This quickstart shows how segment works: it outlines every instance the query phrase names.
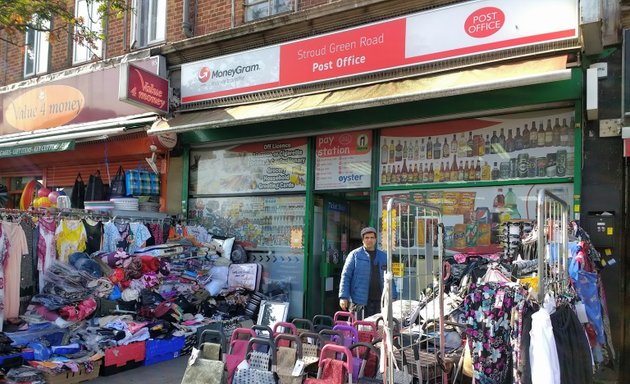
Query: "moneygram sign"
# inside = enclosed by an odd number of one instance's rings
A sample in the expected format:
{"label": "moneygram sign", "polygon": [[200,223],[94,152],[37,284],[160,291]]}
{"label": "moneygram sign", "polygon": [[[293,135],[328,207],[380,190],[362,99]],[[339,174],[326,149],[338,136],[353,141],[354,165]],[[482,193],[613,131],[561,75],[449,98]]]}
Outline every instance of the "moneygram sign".
{"label": "moneygram sign", "polygon": [[187,103],[223,97],[294,86],[466,56],[564,40],[578,39],[578,0],[530,0],[522,3],[509,0],[481,0],[463,3],[332,33],[182,65],[182,102]]}

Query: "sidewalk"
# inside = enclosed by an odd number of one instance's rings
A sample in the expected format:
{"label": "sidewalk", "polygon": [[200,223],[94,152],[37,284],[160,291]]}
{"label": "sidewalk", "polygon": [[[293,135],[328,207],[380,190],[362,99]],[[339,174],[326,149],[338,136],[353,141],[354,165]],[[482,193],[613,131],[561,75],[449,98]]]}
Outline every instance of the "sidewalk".
{"label": "sidewalk", "polygon": [[102,377],[86,382],[90,384],[133,384],[140,383],[145,384],[149,383],[162,384],[177,384],[181,383],[189,355],[153,365],[141,367],[106,377]]}

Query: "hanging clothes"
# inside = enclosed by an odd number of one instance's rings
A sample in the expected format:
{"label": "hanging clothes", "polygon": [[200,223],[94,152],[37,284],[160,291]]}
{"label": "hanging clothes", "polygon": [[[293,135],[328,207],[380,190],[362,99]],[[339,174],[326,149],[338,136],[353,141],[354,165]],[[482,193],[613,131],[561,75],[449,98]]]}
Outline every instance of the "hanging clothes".
{"label": "hanging clothes", "polygon": [[124,251],[129,254],[133,253],[139,248],[143,247],[146,240],[152,236],[149,231],[143,223],[136,222],[132,223],[115,223],[114,221],[110,221],[104,224],[104,232],[103,251],[108,252]]}
{"label": "hanging clothes", "polygon": [[532,328],[532,315],[539,309],[537,304],[526,301],[522,315],[519,321],[519,330],[517,336],[518,343],[513,347],[519,353],[514,358],[514,380],[515,384],[532,384],[532,380],[531,373],[529,353],[530,343],[530,332]]}
{"label": "hanging clothes", "polygon": [[4,313],[5,319],[10,318],[15,318],[19,316],[20,300],[21,263],[23,254],[28,254],[28,247],[25,233],[19,223],[17,223],[2,221],[3,231],[9,241],[9,248],[8,257],[4,264],[5,267],[4,272],[5,277],[4,282],[5,291],[4,292]]}
{"label": "hanging clothes", "polygon": [[503,384],[511,372],[512,354],[510,339],[512,331],[510,322],[513,307],[519,312],[523,309],[525,293],[521,287],[513,286],[500,282],[490,282],[478,285],[472,283],[469,295],[464,299],[463,309],[467,320],[467,328],[468,342],[473,360],[474,378],[476,383],[483,384]]}
{"label": "hanging clothes", "polygon": [[57,223],[54,217],[43,216],[39,218],[38,223],[39,237],[37,251],[38,260],[37,267],[39,274],[39,291],[41,294],[45,284],[44,279],[45,273],[56,258],[57,253],[55,233],[56,233]]}
{"label": "hanging clothes", "polygon": [[63,262],[68,263],[68,259],[71,254],[77,252],[83,252],[86,248],[87,235],[83,224],[81,220],[74,220],[62,219],[56,229],[57,249],[57,254],[58,260]]}
{"label": "hanging clothes", "polygon": [[575,312],[567,304],[559,305],[554,313],[550,315],[550,319],[553,329],[553,334],[556,346],[560,371],[561,384],[591,384],[593,380],[592,360],[588,340],[582,326]]}
{"label": "hanging clothes", "polygon": [[5,317],[4,311],[5,303],[5,291],[4,272],[6,263],[8,259],[9,242],[2,225],[0,225],[0,331],[4,330],[3,329],[3,325]]}
{"label": "hanging clothes", "polygon": [[90,255],[101,250],[102,243],[103,237],[103,222],[94,220],[88,218],[84,218],[82,221],[84,226],[87,238],[85,252]]}
{"label": "hanging clothes", "polygon": [[20,224],[26,235],[28,249],[28,253],[22,256],[21,265],[20,299],[20,314],[24,313],[32,297],[35,293],[36,287],[36,275],[37,253],[37,248],[39,233],[36,226],[31,217],[26,216],[21,219]]}
{"label": "hanging clothes", "polygon": [[532,315],[532,322],[530,334],[530,339],[529,356],[531,372],[531,381],[534,383],[560,384],[560,370],[556,345],[551,321],[549,313],[543,306],[537,312]]}

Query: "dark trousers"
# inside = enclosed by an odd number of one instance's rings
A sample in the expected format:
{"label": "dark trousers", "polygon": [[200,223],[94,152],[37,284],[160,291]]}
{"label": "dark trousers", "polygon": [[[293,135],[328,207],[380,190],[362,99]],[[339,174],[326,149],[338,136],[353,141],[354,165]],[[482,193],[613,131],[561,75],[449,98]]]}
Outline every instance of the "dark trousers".
{"label": "dark trousers", "polygon": [[362,320],[367,317],[381,312],[380,301],[372,301],[367,302],[367,305],[363,305],[352,303],[349,309],[355,316],[356,320]]}

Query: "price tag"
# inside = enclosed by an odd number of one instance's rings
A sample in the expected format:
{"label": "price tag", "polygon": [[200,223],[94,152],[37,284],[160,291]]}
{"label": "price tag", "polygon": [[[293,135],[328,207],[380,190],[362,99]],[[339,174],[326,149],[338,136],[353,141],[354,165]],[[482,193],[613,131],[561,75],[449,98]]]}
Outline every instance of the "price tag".
{"label": "price tag", "polygon": [[585,306],[582,302],[578,302],[575,306],[576,310],[576,313],[579,320],[582,324],[588,323],[588,318],[586,313]]}
{"label": "price tag", "polygon": [[304,370],[304,362],[300,359],[298,359],[295,364],[294,368],[292,372],[292,376],[294,377],[298,377],[302,375]]}
{"label": "price tag", "polygon": [[495,303],[494,304],[494,308],[499,309],[503,308],[503,302],[505,294],[505,291],[503,290],[499,290],[496,295]]}

